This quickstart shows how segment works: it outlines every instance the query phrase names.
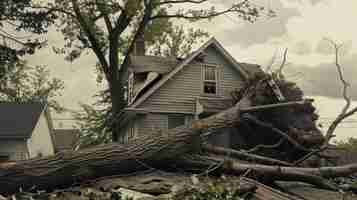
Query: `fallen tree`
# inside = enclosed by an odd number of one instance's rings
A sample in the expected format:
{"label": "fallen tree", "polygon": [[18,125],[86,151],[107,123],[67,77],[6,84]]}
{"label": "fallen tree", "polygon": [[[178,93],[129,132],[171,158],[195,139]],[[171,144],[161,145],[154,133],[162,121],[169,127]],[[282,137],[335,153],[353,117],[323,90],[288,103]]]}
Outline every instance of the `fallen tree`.
{"label": "fallen tree", "polygon": [[143,136],[137,138],[126,144],[112,144],[99,146],[81,151],[60,153],[49,157],[35,159],[19,162],[14,165],[0,169],[0,193],[11,193],[19,191],[20,189],[25,190],[35,189],[36,190],[51,189],[59,187],[65,187],[83,181],[116,174],[124,174],[133,172],[151,167],[160,167],[167,166],[178,157],[189,153],[191,154],[199,151],[203,139],[201,137],[204,133],[217,131],[228,126],[234,126],[240,123],[240,113],[251,112],[261,110],[271,109],[275,107],[294,106],[309,103],[304,101],[272,105],[247,108],[241,108],[239,103],[235,106],[229,109],[204,119],[194,121],[191,127],[180,127],[168,130],[167,132]]}
{"label": "fallen tree", "polygon": [[[335,186],[325,179],[357,172],[357,165],[352,165],[327,168],[307,168],[295,167],[293,162],[317,150],[313,148],[323,143],[322,135],[315,126],[315,120],[314,109],[311,104],[311,100],[303,100],[300,92],[286,92],[294,95],[283,102],[277,102],[273,94],[269,93],[268,85],[263,82],[262,87],[253,86],[248,88],[233,107],[206,118],[194,121],[190,126],[183,126],[149,135],[142,135],[124,144],[116,144],[100,145],[95,147],[74,152],[59,153],[53,156],[22,161],[15,164],[0,168],[0,194],[11,194],[20,191],[52,190],[78,184],[102,177],[117,175],[123,176],[145,170],[152,169],[168,170],[179,167],[188,171],[198,168],[200,173],[209,174],[217,169],[224,173],[239,175],[252,171],[274,180],[283,180],[302,181],[327,189],[338,190]],[[237,128],[235,134],[243,136],[247,140],[248,150],[243,150],[247,148],[226,148],[210,145],[208,140],[210,136],[228,127]],[[273,153],[264,151],[273,149]],[[254,150],[256,154],[248,153]]]}

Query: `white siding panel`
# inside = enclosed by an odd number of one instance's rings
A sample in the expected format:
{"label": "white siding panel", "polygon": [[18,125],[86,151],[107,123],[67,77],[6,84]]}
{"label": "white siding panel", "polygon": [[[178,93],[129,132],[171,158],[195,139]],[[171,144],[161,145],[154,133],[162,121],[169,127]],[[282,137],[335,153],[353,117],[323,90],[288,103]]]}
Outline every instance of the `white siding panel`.
{"label": "white siding panel", "polygon": [[215,48],[211,47],[207,48],[205,52],[208,55],[205,57],[205,61],[209,63],[214,64],[220,65],[221,69],[220,76],[221,79],[219,83],[220,90],[219,90],[224,97],[230,98],[231,96],[231,91],[233,91],[236,89],[241,89],[241,88],[243,84],[243,78],[241,74],[231,65],[229,61],[222,56]]}
{"label": "white siding panel", "polygon": [[[144,108],[156,112],[175,112],[195,113],[195,102],[196,98],[202,95],[202,64],[191,64],[186,66],[169,80],[142,104],[138,108]],[[228,60],[213,47],[208,47],[205,51],[206,54],[205,59],[205,63],[212,64],[219,66],[219,73],[218,92],[221,97],[231,98],[231,92],[242,87],[243,83],[243,79],[241,75]]]}
{"label": "white siding panel", "polygon": [[201,65],[188,65],[181,71],[169,80],[157,91],[142,104],[139,108],[146,108],[154,112],[180,112],[195,113],[195,99],[200,95],[201,91]]}
{"label": "white siding panel", "polygon": [[45,156],[53,155],[54,153],[54,148],[50,133],[50,129],[48,125],[47,120],[45,117],[44,112],[42,112],[38,121],[33,131],[31,138],[27,142],[29,150],[30,156],[30,158],[32,158],[40,155]]}
{"label": "white siding panel", "polygon": [[154,133],[153,132],[163,131],[167,129],[167,115],[163,114],[157,114],[151,113],[153,114],[141,115],[143,116],[138,116],[136,121],[138,129],[138,135]]}

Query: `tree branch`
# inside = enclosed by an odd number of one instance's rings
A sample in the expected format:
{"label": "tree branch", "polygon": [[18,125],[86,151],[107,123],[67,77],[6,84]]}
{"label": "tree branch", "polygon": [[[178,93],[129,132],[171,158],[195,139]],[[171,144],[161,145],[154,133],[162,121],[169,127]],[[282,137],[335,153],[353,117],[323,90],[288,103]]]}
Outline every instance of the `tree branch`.
{"label": "tree branch", "polygon": [[[233,12],[235,12],[241,14],[248,14],[243,10],[240,8],[249,2],[247,1],[249,0],[245,0],[241,2],[232,6],[229,8],[218,12],[208,13],[203,13],[200,15],[195,15],[188,13],[180,13],[164,15],[159,14],[151,17],[151,20],[163,18],[172,18],[191,19],[206,19],[214,17],[228,13]],[[174,1],[172,2],[181,3],[187,3],[187,0]],[[192,1],[198,4],[204,2],[206,1],[198,2],[200,1],[198,1]]]}
{"label": "tree branch", "polygon": [[170,4],[183,3],[199,4],[209,1],[210,0],[167,0],[169,1],[164,1],[159,3],[158,5]]}
{"label": "tree branch", "polygon": [[98,0],[95,1],[97,7],[104,19],[108,32],[111,33],[113,29],[110,18],[109,19],[109,14],[105,12],[105,10],[103,6],[105,6],[105,4],[98,2]]}
{"label": "tree branch", "polygon": [[284,68],[286,64],[287,56],[288,49],[286,48],[285,48],[283,56],[283,60],[277,72],[278,78],[283,78],[283,72],[282,74],[283,68]]}
{"label": "tree branch", "polygon": [[101,49],[99,44],[90,26],[86,21],[84,17],[83,17],[77,2],[77,0],[71,0],[73,8],[79,23],[84,32],[87,34],[88,38],[92,45],[92,48],[98,59],[102,67],[105,74],[109,81],[109,67],[104,54]]}
{"label": "tree branch", "polygon": [[345,101],[345,105],[342,109],[340,113],[337,117],[331,124],[328,129],[325,136],[326,139],[324,144],[326,145],[329,143],[330,139],[334,137],[333,133],[340,123],[341,122],[346,118],[352,115],[356,112],[357,112],[357,107],[352,109],[351,111],[348,111],[351,105],[351,99],[349,95],[348,94],[348,88],[350,85],[345,79],[342,71],[342,67],[339,63],[339,51],[343,44],[338,44],[335,42],[329,39],[325,38],[326,42],[327,41],[333,46],[335,54],[335,65],[337,69],[339,79],[343,85],[343,90],[342,95]]}
{"label": "tree branch", "polygon": [[298,149],[306,152],[310,152],[310,150],[304,147],[286,133],[277,128],[274,127],[270,124],[264,122],[249,114],[245,114],[243,117],[245,118],[243,119],[247,119],[258,125],[263,127],[268,128],[280,135],[288,141]]}

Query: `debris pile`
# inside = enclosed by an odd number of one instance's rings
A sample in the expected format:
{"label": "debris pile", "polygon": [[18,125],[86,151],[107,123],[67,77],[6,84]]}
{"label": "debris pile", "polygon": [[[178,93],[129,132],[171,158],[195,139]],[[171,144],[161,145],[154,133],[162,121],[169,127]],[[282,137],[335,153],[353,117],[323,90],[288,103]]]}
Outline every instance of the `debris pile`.
{"label": "debris pile", "polygon": [[[0,194],[9,198],[34,199],[123,199],[121,195],[128,192],[139,199],[191,199],[187,197],[195,193],[195,199],[211,199],[210,193],[225,195],[247,199],[316,199],[308,194],[301,194],[293,189],[292,185],[299,183],[299,187],[310,186],[317,194],[342,195],[344,199],[355,198],[350,192],[355,190],[353,184],[353,177],[342,180],[337,177],[347,177],[357,171],[357,164],[338,166],[322,166],[326,161],[322,162],[320,148],[325,139],[315,123],[318,118],[311,99],[304,99],[303,93],[295,84],[273,75],[261,73],[256,75],[242,90],[232,93],[235,103],[233,107],[202,119],[194,121],[191,126],[183,126],[150,135],[141,136],[125,144],[116,144],[102,145],[73,152],[58,153],[54,156],[29,160],[0,168]],[[227,128],[233,133],[231,146],[227,147],[214,145],[209,138]]]}

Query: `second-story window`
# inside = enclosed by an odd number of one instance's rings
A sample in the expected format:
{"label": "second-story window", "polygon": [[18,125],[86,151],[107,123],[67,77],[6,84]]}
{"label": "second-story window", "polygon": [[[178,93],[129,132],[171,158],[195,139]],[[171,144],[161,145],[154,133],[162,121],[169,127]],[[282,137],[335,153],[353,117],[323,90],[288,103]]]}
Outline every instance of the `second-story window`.
{"label": "second-story window", "polygon": [[217,67],[215,66],[206,65],[204,66],[203,83],[203,90],[204,94],[217,94]]}

